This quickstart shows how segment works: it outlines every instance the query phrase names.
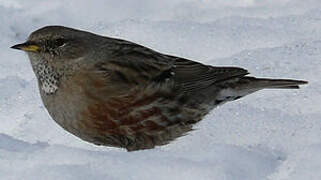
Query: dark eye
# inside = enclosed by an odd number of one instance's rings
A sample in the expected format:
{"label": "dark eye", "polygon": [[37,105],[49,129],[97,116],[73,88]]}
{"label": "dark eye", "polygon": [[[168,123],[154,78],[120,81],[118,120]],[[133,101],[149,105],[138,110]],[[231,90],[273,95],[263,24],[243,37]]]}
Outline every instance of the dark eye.
{"label": "dark eye", "polygon": [[55,45],[58,47],[63,46],[65,43],[65,39],[61,38],[59,38],[55,40]]}

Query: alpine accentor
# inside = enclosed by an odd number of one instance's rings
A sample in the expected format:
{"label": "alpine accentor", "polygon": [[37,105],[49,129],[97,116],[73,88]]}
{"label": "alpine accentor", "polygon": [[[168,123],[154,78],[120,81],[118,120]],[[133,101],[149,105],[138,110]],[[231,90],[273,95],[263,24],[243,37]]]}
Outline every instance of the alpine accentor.
{"label": "alpine accentor", "polygon": [[16,45],[11,48],[27,51],[33,70],[37,77],[42,101],[53,119],[66,130],[84,140],[98,145],[102,145],[125,148],[129,151],[152,148],[156,146],[166,144],[192,130],[192,125],[200,121],[213,108],[228,101],[232,101],[259,90],[269,88],[296,89],[307,81],[284,79],[264,79],[247,76],[248,71],[244,69],[235,67],[214,67],[186,59],[160,53],[146,47],[128,41],[106,37],[83,31],[60,26],[48,26],[33,32],[25,43]]}

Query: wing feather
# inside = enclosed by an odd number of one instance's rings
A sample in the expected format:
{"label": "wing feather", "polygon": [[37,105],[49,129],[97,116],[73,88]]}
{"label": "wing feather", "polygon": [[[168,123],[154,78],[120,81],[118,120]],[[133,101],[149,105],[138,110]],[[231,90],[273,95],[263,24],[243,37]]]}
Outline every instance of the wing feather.
{"label": "wing feather", "polygon": [[218,82],[247,75],[248,71],[244,69],[235,67],[217,67],[205,65],[191,60],[168,55],[162,54],[146,47],[127,41],[114,39],[115,46],[114,44],[112,52],[112,57],[105,63],[104,67],[110,71],[112,71],[111,64],[118,66],[117,71],[121,71],[121,75],[126,75],[126,78],[122,77],[118,79],[125,79],[129,80],[132,79],[139,85],[145,86],[151,83],[157,83],[164,82],[169,79],[173,80],[175,85],[179,87],[182,91],[191,92],[197,91],[208,87]]}

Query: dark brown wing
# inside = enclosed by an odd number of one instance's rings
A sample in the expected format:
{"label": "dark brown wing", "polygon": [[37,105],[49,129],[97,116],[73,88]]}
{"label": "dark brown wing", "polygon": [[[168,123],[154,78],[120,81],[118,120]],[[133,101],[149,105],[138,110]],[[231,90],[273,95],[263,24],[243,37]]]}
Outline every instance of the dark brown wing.
{"label": "dark brown wing", "polygon": [[198,90],[206,88],[220,81],[242,76],[248,74],[247,70],[241,68],[231,67],[215,67],[206,65],[193,61],[182,58],[162,54],[140,45],[131,42],[120,40],[115,40],[114,48],[111,53],[111,58],[106,61],[104,67],[110,71],[113,71],[116,76],[125,81],[133,83],[137,85],[147,85],[154,82],[157,83],[166,82],[169,80],[173,80],[176,86],[179,86],[183,91],[190,92],[198,91]]}
{"label": "dark brown wing", "polygon": [[107,71],[114,76],[115,79],[119,80],[120,83],[123,82],[141,86],[147,85],[157,77],[158,77],[164,72],[165,72],[173,66],[174,61],[162,54],[140,45],[127,41],[115,39],[111,39],[110,44],[107,49],[102,49],[106,54],[108,58],[104,59],[96,65],[104,71]]}
{"label": "dark brown wing", "polygon": [[181,90],[188,92],[194,92],[208,87],[218,82],[230,79],[237,77],[245,76],[245,75],[249,74],[247,70],[241,68],[233,67],[217,67],[206,65],[193,61],[181,58],[169,56],[175,60],[174,64],[175,68],[173,68],[175,82],[181,85]]}

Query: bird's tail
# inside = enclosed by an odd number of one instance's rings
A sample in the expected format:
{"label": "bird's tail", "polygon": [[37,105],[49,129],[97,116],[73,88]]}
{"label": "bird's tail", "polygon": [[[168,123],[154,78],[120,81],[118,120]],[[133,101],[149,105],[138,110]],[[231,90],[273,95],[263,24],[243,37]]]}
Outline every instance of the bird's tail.
{"label": "bird's tail", "polygon": [[301,80],[283,79],[274,79],[258,78],[246,76],[245,76],[235,81],[230,82],[224,86],[227,88],[223,88],[219,93],[216,99],[220,102],[230,101],[233,100],[238,99],[242,97],[262,89],[300,89],[299,85],[307,84],[309,82]]}
{"label": "bird's tail", "polygon": [[245,83],[244,85],[248,87],[246,88],[253,89],[263,89],[267,88],[272,89],[278,88],[283,89],[299,89],[299,85],[307,84],[309,82],[301,80],[285,79],[272,79],[260,78],[248,77],[244,76],[246,77],[241,78],[240,82],[244,82]]}

